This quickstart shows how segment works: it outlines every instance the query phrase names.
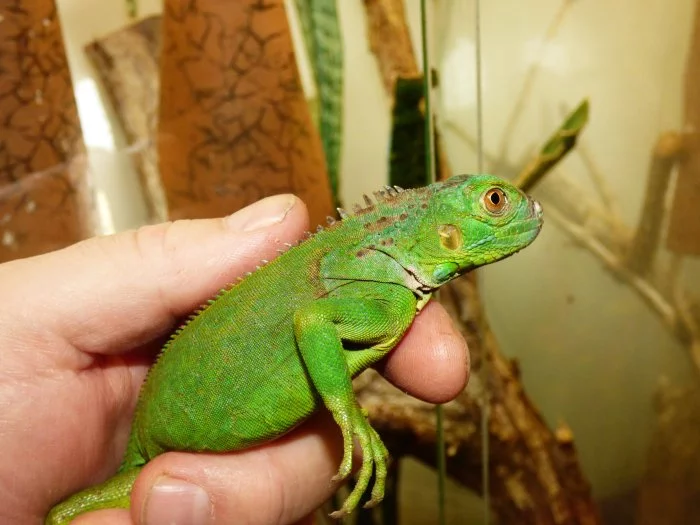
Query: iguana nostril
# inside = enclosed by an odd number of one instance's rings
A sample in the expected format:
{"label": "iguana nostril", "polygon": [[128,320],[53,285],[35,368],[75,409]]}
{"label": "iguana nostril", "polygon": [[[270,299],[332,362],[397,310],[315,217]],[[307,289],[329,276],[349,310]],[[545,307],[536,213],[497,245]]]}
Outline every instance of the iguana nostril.
{"label": "iguana nostril", "polygon": [[542,217],[543,211],[542,213],[542,208],[539,202],[535,200],[533,200],[532,208],[533,210],[534,215],[538,218]]}

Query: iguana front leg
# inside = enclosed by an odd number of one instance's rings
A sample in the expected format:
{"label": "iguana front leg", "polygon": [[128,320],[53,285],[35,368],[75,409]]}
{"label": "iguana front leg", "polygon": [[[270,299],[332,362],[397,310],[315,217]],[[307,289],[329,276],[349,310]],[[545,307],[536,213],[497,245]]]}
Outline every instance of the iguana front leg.
{"label": "iguana front leg", "polygon": [[[352,471],[353,436],[357,436],[363,452],[362,464],[355,488],[339,510],[330,515],[338,519],[354,510],[366,488],[374,469],[376,476],[371,499],[365,506],[370,507],[383,500],[388,458],[387,450],[356,400],[352,387],[352,376],[376,362],[395,346],[412,322],[416,311],[416,298],[410,290],[398,285],[370,282],[356,282],[341,287],[332,295],[309,304],[296,312],[294,321],[297,344],[311,381],[343,433],[344,453],[339,470],[333,480],[345,479]],[[342,343],[364,346],[359,350],[345,350]]]}

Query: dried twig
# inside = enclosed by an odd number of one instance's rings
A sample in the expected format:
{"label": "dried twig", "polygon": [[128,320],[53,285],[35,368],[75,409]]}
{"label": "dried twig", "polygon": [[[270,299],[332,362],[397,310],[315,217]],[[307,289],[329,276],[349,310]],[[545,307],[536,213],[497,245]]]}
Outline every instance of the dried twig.
{"label": "dried twig", "polygon": [[[537,73],[539,73],[540,59],[532,63],[526,74],[523,86],[513,107],[502,134],[501,144],[499,148],[499,157],[503,158],[507,157],[508,153],[507,149],[512,140],[512,135],[532,90]],[[539,52],[537,54],[538,58],[542,56],[546,47],[555,37],[569,9],[575,0],[563,0],[558,11],[550,23],[541,43]]]}
{"label": "dried twig", "polygon": [[643,209],[627,258],[627,264],[631,271],[643,276],[648,274],[658,251],[665,208],[665,202],[673,168],[677,161],[683,149],[683,138],[678,132],[669,132],[661,135],[658,140],[653,151],[649,168]]}
{"label": "dried twig", "polygon": [[593,182],[594,187],[601,199],[601,203],[611,214],[619,214],[619,208],[617,204],[620,201],[615,196],[596,161],[591,153],[589,148],[583,140],[579,140],[576,145],[576,149],[578,156],[584,165],[587,171],[589,176]]}

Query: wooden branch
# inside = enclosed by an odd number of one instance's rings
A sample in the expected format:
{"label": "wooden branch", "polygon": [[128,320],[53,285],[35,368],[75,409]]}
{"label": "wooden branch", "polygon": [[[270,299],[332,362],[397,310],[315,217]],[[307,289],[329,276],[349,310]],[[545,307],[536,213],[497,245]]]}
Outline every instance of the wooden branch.
{"label": "wooden branch", "polygon": [[667,381],[663,381],[656,396],[655,405],[657,416],[655,430],[648,451],[646,468],[639,491],[637,502],[636,525],[671,525],[700,523],[700,507],[697,503],[700,499],[700,434],[697,429],[700,418],[700,388],[697,384],[673,386]]}
{"label": "wooden branch", "polygon": [[541,149],[538,155],[534,158],[530,162],[519,175],[515,183],[524,191],[530,191],[542,178],[546,174],[568,154],[575,146],[579,135],[588,121],[589,109],[589,102],[585,99],[566,118],[563,123],[554,133]]}
{"label": "wooden branch", "polygon": [[647,177],[647,184],[644,204],[638,225],[627,256],[627,265],[631,271],[643,276],[648,274],[658,252],[664,215],[667,192],[671,179],[672,171],[678,160],[683,149],[683,139],[680,133],[674,132],[666,132],[659,137],[653,151]]}
{"label": "wooden branch", "polygon": [[392,0],[364,0],[368,26],[368,39],[371,51],[377,56],[377,63],[379,67],[385,89],[388,94],[393,94],[395,90],[394,84],[397,77],[414,78],[421,75],[419,70],[405,18],[404,6],[403,2]]}
{"label": "wooden branch", "polygon": [[[415,82],[422,78],[422,74],[418,66],[405,17],[405,11],[403,2],[395,0],[364,0],[370,49],[377,58],[377,63],[386,92],[391,97],[394,104],[397,90],[396,82],[398,78],[402,78],[405,82]],[[451,172],[446,155],[439,139],[435,139],[438,179],[444,179],[451,177]],[[437,87],[437,79],[433,78],[432,86]],[[424,112],[424,104],[420,104],[421,112]]]}
{"label": "wooden branch", "polygon": [[684,82],[684,130],[686,134],[686,151],[679,166],[672,207],[670,213],[667,237],[667,247],[675,253],[687,255],[700,255],[700,199],[700,37],[700,2],[696,0],[693,27],[691,35]]}
{"label": "wooden branch", "polygon": [[[572,434],[568,428],[562,427],[553,433],[523,390],[516,365],[503,356],[485,317],[478,290],[476,277],[473,273],[450,284],[441,291],[441,301],[457,324],[469,345],[472,364],[470,386],[453,401],[443,405],[448,472],[451,477],[477,493],[483,492],[481,475],[484,457],[479,423],[486,405],[489,413],[489,443],[490,495],[499,523],[525,525],[594,525],[602,523],[592,499],[590,487],[578,465]],[[411,455],[430,465],[435,465],[436,434],[434,406],[407,396],[374,373],[365,373],[356,380],[356,389],[362,406],[368,410],[371,420],[395,456]]]}
{"label": "wooden branch", "polygon": [[[674,525],[678,523],[700,523],[700,507],[697,503],[700,498],[700,436],[697,425],[700,420],[700,387],[697,383],[673,387],[665,379],[660,386],[655,405],[657,410],[656,427],[649,447],[645,473],[638,492],[637,525]],[[680,325],[687,327],[688,337],[687,345],[696,370],[700,370],[700,335],[698,331],[698,303],[688,297],[681,285],[680,270],[683,254],[700,254],[700,215],[698,206],[700,174],[700,95],[698,89],[700,82],[700,0],[695,1],[694,28],[691,37],[685,81],[685,121],[687,134],[683,137],[684,149],[679,165],[675,195],[671,208],[667,245],[673,254],[665,272],[668,276],[666,288],[674,300]],[[649,203],[649,190],[643,216],[656,214],[653,203]],[[648,243],[656,242],[656,232],[651,230]],[[671,140],[671,154],[678,148],[673,144],[681,139]],[[667,178],[661,173],[657,184],[661,185]],[[658,169],[662,171],[671,160],[665,160]],[[657,248],[653,246],[645,249],[653,253]]]}
{"label": "wooden branch", "polygon": [[627,268],[625,257],[620,254],[620,246],[629,244],[630,234],[626,239],[618,238],[619,243],[608,246],[595,237],[588,228],[582,226],[556,208],[551,206],[547,216],[558,224],[567,234],[581,246],[597,257],[612,274],[637,292],[641,299],[649,305],[676,338],[683,344],[692,343],[694,331],[681,317],[678,307],[679,298],[670,297],[648,280],[639,276]]}
{"label": "wooden branch", "polygon": [[[461,483],[479,493],[483,493],[482,481],[483,457],[480,428],[483,409],[488,414],[490,453],[487,459],[490,476],[489,490],[493,511],[504,525],[600,524],[600,518],[594,504],[588,483],[579,468],[571,432],[564,428],[555,433],[548,428],[537,410],[525,394],[514,366],[503,357],[482,309],[475,278],[472,274],[442,289],[440,299],[460,325],[469,345],[472,362],[470,385],[455,401],[444,405],[445,436],[448,455],[447,467],[449,474]],[[434,406],[407,397],[372,374],[365,374],[355,381],[362,405],[368,409],[372,421],[395,456],[412,455],[430,465],[435,465],[436,432]],[[389,33],[380,32],[388,13],[401,13],[392,18],[393,32],[402,32],[397,26],[406,27],[401,0],[366,1],[370,37],[387,87],[391,87],[395,77],[394,68],[410,68],[406,61],[411,55],[405,44],[403,51],[381,52],[384,46],[398,46]],[[559,147],[577,133],[566,135],[566,130],[553,145],[553,155],[561,158],[567,149]],[[564,128],[579,129],[586,116],[585,105],[571,125]],[[397,66],[393,56],[403,57]],[[541,156],[549,162],[552,156]]]}

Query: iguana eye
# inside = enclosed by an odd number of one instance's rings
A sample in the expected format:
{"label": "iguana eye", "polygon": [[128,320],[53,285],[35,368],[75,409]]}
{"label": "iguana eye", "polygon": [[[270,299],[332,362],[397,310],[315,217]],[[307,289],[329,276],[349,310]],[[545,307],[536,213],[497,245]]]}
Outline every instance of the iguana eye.
{"label": "iguana eye", "polygon": [[508,199],[505,193],[499,188],[491,188],[482,196],[482,203],[485,209],[490,213],[494,215],[501,215],[506,210],[508,203]]}

